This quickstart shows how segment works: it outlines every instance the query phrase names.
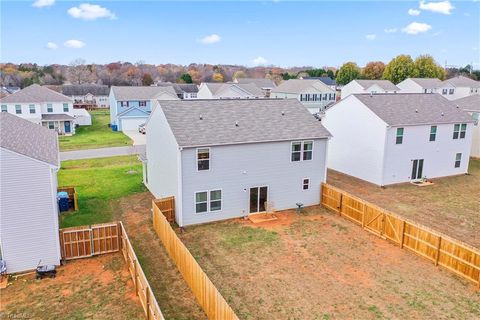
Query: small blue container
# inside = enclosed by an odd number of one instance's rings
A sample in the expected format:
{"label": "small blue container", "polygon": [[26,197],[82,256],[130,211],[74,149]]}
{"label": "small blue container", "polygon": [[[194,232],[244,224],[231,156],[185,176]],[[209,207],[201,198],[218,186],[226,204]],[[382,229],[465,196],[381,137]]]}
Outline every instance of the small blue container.
{"label": "small blue container", "polygon": [[111,125],[112,131],[118,131],[118,126],[113,124]]}
{"label": "small blue container", "polygon": [[68,193],[64,191],[60,191],[62,192],[58,192],[57,195],[58,203],[60,212],[70,211],[68,210],[70,209],[69,198]]}

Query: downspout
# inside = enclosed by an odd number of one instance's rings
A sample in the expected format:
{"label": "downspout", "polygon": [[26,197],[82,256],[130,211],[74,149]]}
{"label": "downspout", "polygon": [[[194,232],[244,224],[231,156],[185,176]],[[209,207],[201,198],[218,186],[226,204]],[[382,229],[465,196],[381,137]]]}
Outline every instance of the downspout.
{"label": "downspout", "polygon": [[388,130],[392,127],[387,125],[385,128],[384,143],[383,154],[382,159],[381,178],[381,182],[380,186],[383,187],[385,184],[384,178],[385,170],[385,162],[386,164],[385,158],[386,158],[388,143],[387,145],[388,139]]}
{"label": "downspout", "polygon": [[182,153],[183,149],[182,147],[178,147],[177,168],[178,190],[178,199],[176,199],[176,205],[175,210],[176,216],[178,213],[178,219],[177,223],[179,224],[179,227],[183,227],[184,223],[183,222],[183,196],[182,191],[183,193],[183,188],[182,181],[183,183],[182,166]]}

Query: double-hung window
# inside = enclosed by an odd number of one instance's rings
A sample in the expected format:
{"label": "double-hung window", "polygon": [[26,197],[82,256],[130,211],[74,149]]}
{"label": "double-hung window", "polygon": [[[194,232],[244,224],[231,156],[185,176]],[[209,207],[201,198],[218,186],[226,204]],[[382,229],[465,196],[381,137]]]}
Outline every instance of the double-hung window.
{"label": "double-hung window", "polygon": [[449,95],[453,95],[454,93],[454,89],[450,88],[452,89],[449,89]]}
{"label": "double-hung window", "polygon": [[29,113],[31,114],[35,114],[36,112],[35,106],[34,104],[30,104],[29,107]]}
{"label": "double-hung window", "polygon": [[204,213],[218,211],[222,209],[222,190],[211,190],[209,191],[203,191],[195,193],[195,213]]}
{"label": "double-hung window", "polygon": [[50,121],[48,123],[48,128],[51,129],[55,129],[55,127],[54,122]]}
{"label": "double-hung window", "polygon": [[122,108],[123,107],[128,107],[129,106],[129,102],[127,101],[122,101],[120,103]]}
{"label": "double-hung window", "polygon": [[453,139],[464,139],[466,135],[466,130],[467,124],[465,123],[463,124],[454,124]]}
{"label": "double-hung window", "polygon": [[15,105],[15,113],[18,114],[22,114],[22,110],[21,105]]}
{"label": "double-hung window", "polygon": [[8,105],[1,105],[1,112],[7,112],[8,111],[7,106]]}
{"label": "double-hung window", "polygon": [[295,142],[292,142],[291,147],[291,161],[293,162],[300,161],[304,161],[311,160],[313,156],[313,141],[299,141]]}
{"label": "double-hung window", "polygon": [[139,101],[139,106],[142,107],[146,107],[147,103],[147,101]]}
{"label": "double-hung window", "polygon": [[461,161],[462,153],[456,153],[455,164],[454,168],[455,166],[455,168],[459,168],[461,164]]}
{"label": "double-hung window", "polygon": [[197,169],[198,171],[202,171],[209,170],[210,166],[210,148],[201,148],[197,149]]}
{"label": "double-hung window", "polygon": [[53,112],[53,108],[52,104],[47,104],[47,111],[48,113],[52,113]]}
{"label": "double-hung window", "polygon": [[65,112],[69,112],[69,108],[68,103],[64,103],[63,106],[63,111]]}
{"label": "double-hung window", "polygon": [[396,133],[396,144],[402,144],[403,142],[404,128],[397,128]]}
{"label": "double-hung window", "polygon": [[430,140],[431,142],[436,140],[437,126],[431,126],[430,134],[429,138],[429,142]]}
{"label": "double-hung window", "polygon": [[447,95],[448,91],[448,89],[442,89],[442,93],[443,95]]}
{"label": "double-hung window", "polygon": [[302,184],[302,188],[303,190],[307,190],[309,189],[309,185],[310,181],[309,178],[305,178],[304,180],[303,178]]}

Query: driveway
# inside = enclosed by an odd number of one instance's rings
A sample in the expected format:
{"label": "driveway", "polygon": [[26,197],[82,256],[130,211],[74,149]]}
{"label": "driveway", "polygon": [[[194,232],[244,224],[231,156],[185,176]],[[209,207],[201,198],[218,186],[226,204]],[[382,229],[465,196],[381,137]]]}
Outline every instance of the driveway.
{"label": "driveway", "polygon": [[136,146],[145,145],[146,143],[146,135],[140,133],[137,131],[133,130],[131,131],[123,131],[123,133],[133,140],[133,145]]}
{"label": "driveway", "polygon": [[114,147],[93,149],[89,149],[72,151],[60,152],[60,161],[71,160],[77,160],[84,159],[97,158],[117,156],[128,155],[145,154],[145,145],[133,145],[135,146]]}

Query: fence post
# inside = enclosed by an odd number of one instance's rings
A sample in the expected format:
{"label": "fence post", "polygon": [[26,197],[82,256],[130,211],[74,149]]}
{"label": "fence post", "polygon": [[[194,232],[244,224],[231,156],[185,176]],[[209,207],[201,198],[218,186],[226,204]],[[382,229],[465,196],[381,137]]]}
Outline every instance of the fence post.
{"label": "fence post", "polygon": [[137,269],[137,260],[134,259],[133,261],[134,267],[134,278],[135,292],[138,297],[139,294],[138,290],[138,286]]}
{"label": "fence post", "polygon": [[89,232],[91,248],[91,255],[92,257],[95,253],[94,245],[94,241],[93,230],[91,225],[89,225],[88,228],[89,228]]}
{"label": "fence post", "polygon": [[366,227],[365,226],[365,219],[366,207],[365,202],[362,201],[362,228]]}
{"label": "fence post", "polygon": [[150,320],[150,291],[148,285],[145,288],[146,305],[147,316],[147,320]]}
{"label": "fence post", "polygon": [[440,251],[442,237],[440,236],[438,236],[437,241],[436,251],[435,260],[435,266],[437,266],[439,261]]}
{"label": "fence post", "polygon": [[403,248],[404,242],[405,226],[406,223],[405,220],[402,220],[402,225],[400,239],[400,248]]}
{"label": "fence post", "polygon": [[339,215],[341,215],[342,211],[343,194],[344,193],[340,193],[339,202],[338,207],[337,205]]}

